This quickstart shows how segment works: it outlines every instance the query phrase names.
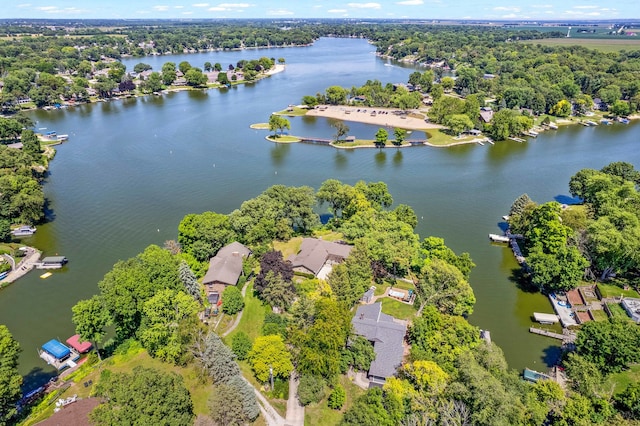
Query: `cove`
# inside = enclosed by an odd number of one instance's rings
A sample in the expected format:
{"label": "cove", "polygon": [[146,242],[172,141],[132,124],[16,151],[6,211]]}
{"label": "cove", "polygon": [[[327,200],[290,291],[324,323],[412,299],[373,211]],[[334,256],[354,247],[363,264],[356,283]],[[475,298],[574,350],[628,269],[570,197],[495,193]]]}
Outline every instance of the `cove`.
{"label": "cove", "polygon": [[[253,123],[267,120],[270,114],[334,84],[350,87],[376,78],[384,83],[406,81],[413,68],[390,64],[375,56],[373,46],[360,39],[321,39],[311,47],[221,52],[125,60],[128,70],[141,61],[159,69],[164,62],[186,60],[199,67],[206,61],[224,64],[265,56],[286,58],[288,70],[254,84],[219,90],[184,92],[87,105],[65,110],[32,112],[38,126],[70,135],[70,141],[59,147],[43,190],[49,202],[48,220],[27,243],[40,248],[48,255],[66,255],[69,265],[44,281],[33,272],[0,292],[0,323],[6,324],[23,349],[19,365],[28,385],[45,379],[53,373],[38,357],[36,349],[51,338],[65,339],[74,333],[70,308],[79,300],[97,293],[97,284],[116,261],[133,256],[149,245],[176,238],[178,223],[185,214],[210,210],[226,214],[274,184],[319,186],[325,179],[336,178],[353,185],[358,180],[387,182],[395,202],[413,206],[419,219],[417,230],[421,236],[438,235],[457,252],[468,251],[476,264],[470,281],[478,300],[470,322],[491,332],[492,338],[504,351],[511,368],[543,369],[542,364],[555,353],[555,341],[527,333],[533,311],[548,312],[551,307],[541,295],[521,292],[510,278],[517,265],[508,248],[490,245],[486,234],[497,231],[497,225],[516,197],[526,191],[537,203],[568,193],[568,179],[582,167],[599,168],[613,161],[628,161],[640,167],[640,124],[585,127],[576,126],[548,132],[526,143],[504,142],[484,146],[430,147],[341,150],[306,144],[274,144],[264,140],[265,132],[248,128]],[[298,117],[291,119],[291,133],[329,138],[334,132],[325,118]],[[352,135],[373,139],[377,126],[349,123]]]}

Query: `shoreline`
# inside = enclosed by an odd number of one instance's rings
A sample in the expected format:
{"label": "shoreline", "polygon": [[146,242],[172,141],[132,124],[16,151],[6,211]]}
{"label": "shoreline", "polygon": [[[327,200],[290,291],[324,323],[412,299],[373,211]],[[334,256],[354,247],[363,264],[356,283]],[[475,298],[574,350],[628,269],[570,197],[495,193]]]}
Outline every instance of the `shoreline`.
{"label": "shoreline", "polygon": [[11,270],[4,280],[0,281],[0,289],[4,288],[11,284],[31,271],[35,267],[34,263],[38,261],[41,255],[41,251],[33,247],[25,246],[27,250],[24,257],[15,265],[15,269]]}
{"label": "shoreline", "polygon": [[[308,111],[305,115],[314,116],[377,125],[381,127],[388,127],[401,128],[409,130],[423,131],[446,128],[441,125],[427,122],[426,113],[419,110],[414,110],[398,113],[401,111],[395,108],[359,107],[339,105],[321,105]],[[422,115],[425,118],[416,118],[410,114]]]}

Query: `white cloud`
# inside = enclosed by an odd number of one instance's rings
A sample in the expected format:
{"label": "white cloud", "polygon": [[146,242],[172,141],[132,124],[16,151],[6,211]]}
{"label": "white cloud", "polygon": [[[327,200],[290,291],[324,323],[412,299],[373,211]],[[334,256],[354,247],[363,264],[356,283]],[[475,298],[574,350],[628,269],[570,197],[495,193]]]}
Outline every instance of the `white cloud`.
{"label": "white cloud", "polygon": [[168,10],[169,8],[169,6],[163,5],[156,5],[151,8],[157,11],[164,12]]}
{"label": "white cloud", "polygon": [[395,4],[402,5],[406,5],[411,6],[416,5],[420,5],[424,4],[424,1],[422,0],[407,0],[403,1],[400,1]]}
{"label": "white cloud", "polygon": [[194,13],[191,11],[186,11],[181,13],[183,14],[181,15],[190,15]]}
{"label": "white cloud", "polygon": [[193,8],[194,7],[200,8],[209,7],[209,3],[195,3],[197,4],[192,4]]}
{"label": "white cloud", "polygon": [[507,7],[501,6],[499,7],[494,7],[493,10],[496,11],[504,11],[519,12],[521,9],[517,7]]}
{"label": "white cloud", "polygon": [[547,4],[541,4],[537,5],[531,5],[532,8],[539,8],[548,9],[553,8],[553,5]]}
{"label": "white cloud", "polygon": [[29,7],[32,5],[30,4],[20,4],[16,6],[19,8],[24,8]]}
{"label": "white cloud", "polygon": [[246,8],[250,7],[251,6],[247,3],[222,3],[217,6],[219,7],[227,9]]}
{"label": "white cloud", "polygon": [[291,11],[284,9],[279,9],[275,10],[269,10],[267,11],[267,15],[276,16],[284,16],[291,15],[295,14]]}
{"label": "white cloud", "polygon": [[37,10],[48,12],[49,11],[57,10],[58,8],[55,6],[44,6],[40,7],[36,7]]}
{"label": "white cloud", "polygon": [[371,2],[369,3],[348,3],[347,6],[352,8],[367,9],[380,9],[381,5],[378,3]]}
{"label": "white cloud", "polygon": [[330,13],[347,13],[347,10],[345,9],[331,9],[326,12]]}
{"label": "white cloud", "polygon": [[599,8],[599,6],[591,5],[580,5],[578,6],[574,6],[574,9],[595,9]]}

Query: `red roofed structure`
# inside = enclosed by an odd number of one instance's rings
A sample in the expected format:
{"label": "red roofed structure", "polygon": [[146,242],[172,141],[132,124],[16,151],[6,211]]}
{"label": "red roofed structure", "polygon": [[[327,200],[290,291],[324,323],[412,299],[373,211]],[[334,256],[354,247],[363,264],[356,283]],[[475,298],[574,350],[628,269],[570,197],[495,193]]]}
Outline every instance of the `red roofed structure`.
{"label": "red roofed structure", "polygon": [[78,352],[82,354],[87,352],[92,348],[92,344],[89,342],[80,342],[80,336],[77,334],[67,339],[66,342],[74,349]]}

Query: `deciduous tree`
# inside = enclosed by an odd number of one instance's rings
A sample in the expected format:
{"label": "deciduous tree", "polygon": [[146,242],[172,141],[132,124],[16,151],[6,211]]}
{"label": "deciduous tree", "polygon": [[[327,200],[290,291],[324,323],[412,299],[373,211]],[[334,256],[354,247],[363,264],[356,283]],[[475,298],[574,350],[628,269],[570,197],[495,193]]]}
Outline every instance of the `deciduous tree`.
{"label": "deciduous tree", "polygon": [[20,399],[21,393],[22,376],[18,373],[18,360],[21,350],[19,344],[13,337],[5,325],[0,325],[0,425],[9,424],[13,416],[17,414],[16,402]]}

